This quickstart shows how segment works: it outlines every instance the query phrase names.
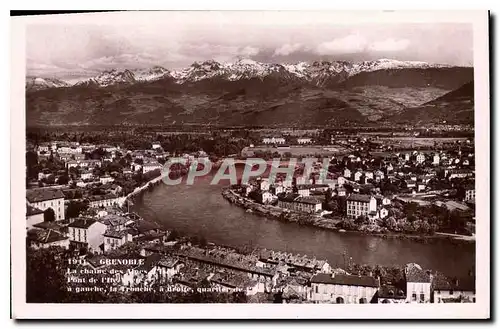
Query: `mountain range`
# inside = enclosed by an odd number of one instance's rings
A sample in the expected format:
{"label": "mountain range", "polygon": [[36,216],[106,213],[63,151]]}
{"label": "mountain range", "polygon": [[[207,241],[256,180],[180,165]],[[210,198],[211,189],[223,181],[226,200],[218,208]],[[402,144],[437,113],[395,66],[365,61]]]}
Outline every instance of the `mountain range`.
{"label": "mountain range", "polygon": [[384,59],[357,63],[342,61],[319,61],[310,63],[282,64],[262,63],[247,59],[242,59],[232,63],[220,63],[212,60],[194,63],[189,67],[178,70],[170,70],[157,66],[147,69],[115,70],[105,71],[94,77],[82,80],[73,85],[57,79],[30,77],[26,80],[27,125],[82,124],[148,124],[152,123],[175,124],[188,123],[230,125],[297,126],[306,125],[329,125],[380,122],[403,122],[414,119],[424,123],[439,120],[452,110],[455,102],[461,103],[460,123],[473,117],[473,91],[466,87],[473,79],[473,68]]}

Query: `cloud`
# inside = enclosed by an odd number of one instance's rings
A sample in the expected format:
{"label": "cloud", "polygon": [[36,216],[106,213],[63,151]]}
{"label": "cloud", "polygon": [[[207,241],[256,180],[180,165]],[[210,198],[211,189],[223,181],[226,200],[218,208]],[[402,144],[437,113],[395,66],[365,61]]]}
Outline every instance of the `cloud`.
{"label": "cloud", "polygon": [[364,51],[367,45],[367,40],[362,36],[358,34],[353,34],[327,42],[320,43],[316,48],[316,52],[321,55],[329,55],[345,53],[355,53]]}
{"label": "cloud", "polygon": [[184,55],[192,59],[191,61],[200,60],[204,60],[213,59],[219,61],[230,61],[240,57],[251,57],[255,56],[260,52],[259,48],[252,46],[234,46],[215,44],[203,43],[201,44],[192,44],[186,45],[179,50],[179,54]]}
{"label": "cloud", "polygon": [[398,39],[398,40],[391,38],[385,40],[373,42],[369,47],[369,50],[373,51],[382,52],[392,52],[405,50],[410,44],[410,41],[406,39]]}
{"label": "cloud", "polygon": [[239,55],[242,56],[246,56],[248,57],[257,55],[259,53],[259,49],[255,47],[247,46],[242,49],[239,50]]}
{"label": "cloud", "polygon": [[294,43],[296,44],[285,44],[275,50],[273,56],[277,56],[279,55],[286,56],[299,50],[303,47],[302,44],[298,43]]}

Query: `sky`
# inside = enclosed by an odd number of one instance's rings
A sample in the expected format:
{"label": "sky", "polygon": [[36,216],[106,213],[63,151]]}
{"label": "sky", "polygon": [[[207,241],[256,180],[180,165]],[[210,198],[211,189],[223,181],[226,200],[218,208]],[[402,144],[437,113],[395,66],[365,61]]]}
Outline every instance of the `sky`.
{"label": "sky", "polygon": [[311,62],[317,60],[345,60],[354,62],[384,58],[466,66],[472,66],[472,25],[467,23],[426,21],[417,23],[405,21],[384,21],[372,22],[357,18],[366,16],[359,14],[349,17],[316,12],[308,13],[270,12],[164,12],[134,13],[129,12],[106,16],[93,17],[85,15],[70,19],[54,19],[28,25],[26,29],[26,66],[28,75],[59,78],[71,81],[95,75],[104,70],[146,68],[158,65],[170,69],[178,69],[189,66],[194,62],[211,59],[229,63],[243,57],[263,62],[278,63]]}

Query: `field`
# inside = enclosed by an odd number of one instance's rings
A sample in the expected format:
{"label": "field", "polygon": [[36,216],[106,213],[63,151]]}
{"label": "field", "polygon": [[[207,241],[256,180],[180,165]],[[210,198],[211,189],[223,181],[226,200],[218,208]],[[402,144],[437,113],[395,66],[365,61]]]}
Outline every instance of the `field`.
{"label": "field", "polygon": [[264,152],[270,152],[272,153],[277,152],[282,155],[287,152],[291,152],[292,156],[298,157],[303,156],[313,156],[317,155],[322,156],[329,156],[347,153],[349,151],[345,148],[340,146],[334,145],[327,146],[313,145],[306,146],[292,146],[285,148],[280,148],[272,146],[265,146],[245,147],[241,152],[242,156],[253,156],[257,153]]}
{"label": "field", "polygon": [[458,140],[462,141],[466,141],[468,139],[464,137],[448,138],[422,138],[414,137],[416,138],[410,137],[380,137],[373,143],[377,143],[387,145],[391,145],[401,147],[432,147],[436,144],[448,143],[452,143],[458,141]]}

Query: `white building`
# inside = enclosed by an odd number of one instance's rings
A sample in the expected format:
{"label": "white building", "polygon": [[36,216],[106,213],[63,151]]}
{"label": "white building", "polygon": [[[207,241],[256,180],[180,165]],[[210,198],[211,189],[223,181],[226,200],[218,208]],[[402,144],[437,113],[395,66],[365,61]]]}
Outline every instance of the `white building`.
{"label": "white building", "polygon": [[259,192],[258,190],[257,197],[258,201],[263,204],[268,204],[274,201],[276,197],[271,193],[269,191],[265,191],[261,190]]}
{"label": "white building", "polygon": [[343,274],[336,274],[318,273],[311,278],[311,289],[308,300],[317,303],[357,304],[370,303],[374,297],[380,285],[380,283],[378,279],[374,277]]}
{"label": "white building", "polygon": [[407,284],[407,297],[406,301],[412,303],[431,303],[431,291],[432,275],[421,268],[418,264],[411,263],[406,265],[405,270],[405,276]]}
{"label": "white building", "polygon": [[90,171],[83,171],[81,174],[81,179],[84,180],[88,180],[93,178],[93,173]]}
{"label": "white building", "polygon": [[373,179],[374,177],[374,176],[373,172],[367,171],[365,171],[364,174],[366,179]]}
{"label": "white building", "polygon": [[437,282],[433,282],[433,303],[456,302],[476,302],[476,298],[475,277],[471,276],[465,278],[447,281],[441,280]]}
{"label": "white building", "polygon": [[120,197],[113,194],[109,194],[107,195],[97,195],[91,196],[88,198],[89,202],[89,207],[92,208],[98,208],[111,206],[116,205],[121,206],[125,201],[125,197]]}
{"label": "white building", "polygon": [[149,162],[145,162],[142,166],[142,170],[143,174],[144,174],[151,171],[158,170],[156,169],[161,170],[163,166],[158,162],[156,161],[153,161]]}
{"label": "white building", "polygon": [[30,229],[27,233],[28,240],[31,247],[35,249],[54,247],[60,247],[65,249],[69,249],[69,238],[63,234],[55,230],[49,229],[45,230],[35,229]]}
{"label": "white building", "polygon": [[37,208],[31,206],[27,204],[26,223],[27,229],[31,229],[35,225],[44,222],[44,212],[41,210]]}
{"label": "white building", "polygon": [[384,173],[380,170],[376,170],[374,173],[375,180],[378,182],[384,179],[385,177]]}
{"label": "white building", "polygon": [[58,147],[57,152],[57,153],[62,154],[81,154],[82,152],[82,147],[78,145],[66,145],[64,146]]}
{"label": "white building", "polygon": [[108,175],[106,175],[101,177],[100,176],[99,180],[101,184],[103,184],[110,183],[114,181],[114,178]]}
{"label": "white building", "polygon": [[285,144],[285,138],[279,137],[266,137],[264,138],[263,139],[263,143],[266,144],[276,144],[280,145]]}
{"label": "white building", "polygon": [[87,160],[71,160],[67,162],[66,163],[67,168],[69,169],[73,167],[78,167],[78,166],[82,168],[92,168],[99,167],[101,166],[101,162],[100,160],[96,160],[91,159]]}
{"label": "white building", "polygon": [[433,159],[432,164],[435,165],[439,165],[440,161],[440,158],[439,153],[438,155],[437,153],[433,155]]}
{"label": "white building", "polygon": [[270,184],[268,179],[261,179],[259,182],[259,184],[260,190],[264,191],[268,191],[270,187]]}
{"label": "white building", "polygon": [[107,252],[114,249],[118,248],[124,244],[133,240],[132,234],[127,230],[110,230],[108,229],[104,234],[104,252]]}
{"label": "white building", "polygon": [[301,137],[303,138],[298,138],[297,140],[298,144],[304,145],[302,144],[308,144],[312,143],[312,139],[307,137]]}
{"label": "white building", "polygon": [[27,200],[29,205],[40,210],[44,211],[51,207],[54,212],[55,220],[64,220],[65,211],[64,204],[64,195],[61,190],[41,189],[37,189],[33,190],[27,190],[26,195]]}
{"label": "white building", "polygon": [[359,182],[363,174],[361,171],[357,171],[354,175],[354,181],[358,182],[358,180]]}
{"label": "white building", "polygon": [[106,231],[106,225],[99,222],[93,219],[85,218],[79,218],[68,225],[68,232],[71,244],[75,245],[77,248],[82,247],[86,248],[89,251],[97,253],[101,253],[104,247],[104,234]]}
{"label": "white building", "polygon": [[360,216],[368,216],[372,212],[376,212],[377,208],[377,204],[376,200],[373,196],[361,194],[351,194],[347,199],[347,216],[351,218],[356,218]]}
{"label": "white building", "polygon": [[321,211],[322,207],[322,203],[317,199],[313,197],[303,197],[296,194],[288,194],[290,195],[283,196],[278,198],[278,207],[279,207],[291,210],[309,213],[314,213],[318,211]]}
{"label": "white building", "polygon": [[416,162],[420,164],[424,162],[425,162],[425,155],[422,153],[418,153],[416,156]]}
{"label": "white building", "polygon": [[465,191],[465,201],[475,200],[476,196],[475,189],[474,187],[470,188],[466,188]]}
{"label": "white building", "polygon": [[297,192],[300,196],[305,197],[311,196],[310,195],[310,190],[309,186],[305,185],[297,185]]}

